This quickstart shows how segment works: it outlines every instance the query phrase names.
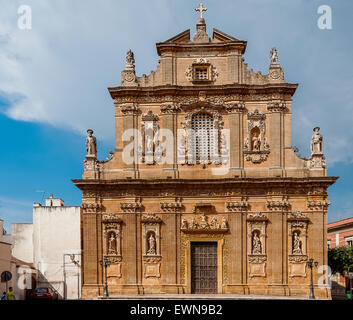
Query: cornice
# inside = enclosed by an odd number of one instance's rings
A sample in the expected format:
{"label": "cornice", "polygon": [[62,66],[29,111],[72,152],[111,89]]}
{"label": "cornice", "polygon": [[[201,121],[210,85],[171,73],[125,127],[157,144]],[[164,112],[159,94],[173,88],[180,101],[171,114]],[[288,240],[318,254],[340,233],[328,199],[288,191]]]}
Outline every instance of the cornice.
{"label": "cornice", "polygon": [[151,97],[162,96],[172,96],[184,99],[188,96],[197,97],[198,99],[200,91],[206,91],[208,97],[215,95],[227,95],[236,94],[246,96],[244,95],[265,94],[288,94],[293,96],[299,84],[281,83],[279,84],[269,84],[259,85],[239,84],[217,85],[206,85],[182,86],[170,85],[150,87],[122,87],[122,86],[107,88],[113,100],[114,99],[118,99],[122,97],[128,96],[143,97],[147,99]]}
{"label": "cornice", "polygon": [[184,187],[189,186],[209,186],[213,188],[217,186],[224,186],[237,188],[246,187],[252,187],[256,186],[268,189],[272,187],[281,188],[286,188],[294,186],[299,188],[300,187],[321,186],[328,187],[334,183],[339,177],[317,177],[297,178],[285,177],[281,178],[275,177],[269,177],[267,178],[236,178],[214,179],[153,179],[146,180],[144,179],[133,179],[129,180],[123,179],[106,180],[90,179],[72,179],[73,183],[81,190],[86,190],[98,187],[108,187],[116,188],[117,186],[122,187],[137,187],[150,188],[154,187],[158,188],[173,187],[177,187],[181,185]]}

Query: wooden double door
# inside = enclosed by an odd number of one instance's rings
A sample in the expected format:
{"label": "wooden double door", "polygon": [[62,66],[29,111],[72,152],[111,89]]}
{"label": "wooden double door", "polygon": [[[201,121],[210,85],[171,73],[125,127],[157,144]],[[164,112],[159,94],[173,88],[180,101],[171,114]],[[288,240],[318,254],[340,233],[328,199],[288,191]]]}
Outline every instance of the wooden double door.
{"label": "wooden double door", "polygon": [[213,294],[217,293],[218,282],[217,279],[217,263],[218,259],[217,246],[217,242],[191,242],[191,293],[198,294]]}

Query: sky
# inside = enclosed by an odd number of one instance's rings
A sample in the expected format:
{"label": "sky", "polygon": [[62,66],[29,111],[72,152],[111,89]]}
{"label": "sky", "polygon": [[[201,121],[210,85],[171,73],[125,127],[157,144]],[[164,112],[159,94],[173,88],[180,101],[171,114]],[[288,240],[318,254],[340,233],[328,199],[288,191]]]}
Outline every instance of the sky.
{"label": "sky", "polygon": [[[39,202],[50,193],[65,200],[65,205],[80,205],[81,193],[73,184],[71,179],[81,178],[85,153],[85,137],[87,128],[93,128],[98,141],[98,157],[103,161],[114,148],[114,107],[107,88],[120,85],[120,73],[124,69],[126,52],[130,49],[134,50],[137,75],[148,74],[158,66],[158,57],[154,43],[164,41],[189,28],[194,35],[198,14],[194,10],[200,1],[180,0],[123,1],[119,0],[0,0],[0,123],[1,137],[0,160],[0,219],[4,219],[6,231],[11,232],[11,223],[32,223],[32,202]],[[353,22],[353,1],[349,0],[206,0],[202,3],[209,9],[204,15],[210,36],[214,27],[239,39],[248,41],[245,62],[256,72],[267,74],[270,48],[277,47],[280,65],[285,69],[285,80],[290,83],[300,83],[293,101],[292,144],[298,147],[300,156],[308,157],[312,129],[319,125],[324,138],[324,150],[330,176],[340,176],[338,182],[329,188],[329,199],[332,203],[328,211],[328,222],[353,216],[353,147],[353,44],[352,40]],[[32,28],[26,31],[18,27],[19,5],[29,5],[32,13]],[[328,5],[332,11],[332,30],[318,28],[320,5]]]}

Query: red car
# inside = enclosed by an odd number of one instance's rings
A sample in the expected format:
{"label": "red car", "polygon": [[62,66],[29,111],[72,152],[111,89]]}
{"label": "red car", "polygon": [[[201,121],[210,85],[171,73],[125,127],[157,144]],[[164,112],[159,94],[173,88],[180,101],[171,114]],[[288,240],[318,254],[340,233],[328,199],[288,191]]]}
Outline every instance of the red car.
{"label": "red car", "polygon": [[31,296],[31,299],[35,299],[52,300],[58,300],[58,296],[57,294],[52,288],[48,287],[40,287],[35,289]]}

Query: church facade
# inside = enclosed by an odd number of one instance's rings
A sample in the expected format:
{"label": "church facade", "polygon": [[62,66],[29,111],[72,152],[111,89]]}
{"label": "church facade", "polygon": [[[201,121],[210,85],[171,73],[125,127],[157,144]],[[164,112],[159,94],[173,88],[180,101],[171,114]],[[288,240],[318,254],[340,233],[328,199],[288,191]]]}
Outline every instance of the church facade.
{"label": "church facade", "polygon": [[82,192],[81,232],[82,254],[82,298],[89,299],[103,295],[105,276],[104,260],[109,262],[106,273],[110,296],[130,294],[249,294],[299,296],[310,296],[310,270],[306,262],[313,258],[320,268],[313,268],[314,289],[317,297],[330,299],[330,290],[321,266],[327,265],[327,242],[326,225],[328,204],[327,189],[338,178],[328,177],[322,147],[322,136],[316,126],[311,142],[311,154],[309,158],[299,158],[297,148],[292,146],[291,135],[292,99],[298,85],[287,83],[275,48],[271,49],[268,74],[256,73],[249,69],[243,58],[247,43],[215,29],[209,37],[202,13],[205,9],[200,5],[201,16],[198,20],[194,37],[187,30],[166,41],[155,44],[160,58],[158,67],[148,75],[137,76],[135,72],[135,57],[131,50],[127,53],[126,66],[122,73],[120,86],[108,89],[114,103],[116,139],[115,151],[104,161],[97,160],[97,143],[92,130],[88,130],[87,152],[82,179],[72,181]]}

